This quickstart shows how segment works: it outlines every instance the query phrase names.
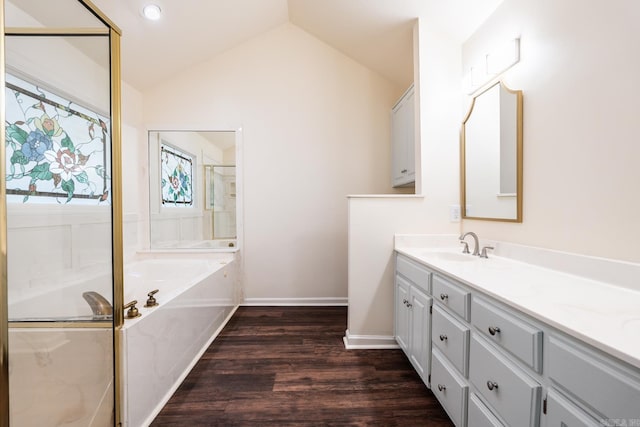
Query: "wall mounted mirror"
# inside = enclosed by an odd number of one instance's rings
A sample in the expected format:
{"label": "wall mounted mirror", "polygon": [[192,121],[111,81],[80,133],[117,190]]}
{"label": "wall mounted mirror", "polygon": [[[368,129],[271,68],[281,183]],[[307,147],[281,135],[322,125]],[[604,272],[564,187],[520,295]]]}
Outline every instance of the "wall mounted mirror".
{"label": "wall mounted mirror", "polygon": [[522,222],[522,166],[523,150],[522,125],[523,121],[522,102],[522,91],[512,91],[500,81],[474,97],[468,113],[463,122],[461,134],[461,197],[462,217],[466,219],[476,219],[515,222]]}
{"label": "wall mounted mirror", "polygon": [[236,131],[149,131],[150,244],[152,249],[233,249],[237,247],[236,206]]}

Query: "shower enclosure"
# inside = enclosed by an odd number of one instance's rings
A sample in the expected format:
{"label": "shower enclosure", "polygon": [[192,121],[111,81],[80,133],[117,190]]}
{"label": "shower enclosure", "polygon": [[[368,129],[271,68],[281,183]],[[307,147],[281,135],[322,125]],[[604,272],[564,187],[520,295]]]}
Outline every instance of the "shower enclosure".
{"label": "shower enclosure", "polygon": [[0,426],[62,425],[71,426],[114,426],[118,420],[117,347],[113,331],[122,324],[122,230],[120,182],[120,113],[119,30],[87,0],[0,0],[0,23],[4,38],[0,56],[0,81],[3,87],[0,108],[0,332],[2,350],[0,365]]}

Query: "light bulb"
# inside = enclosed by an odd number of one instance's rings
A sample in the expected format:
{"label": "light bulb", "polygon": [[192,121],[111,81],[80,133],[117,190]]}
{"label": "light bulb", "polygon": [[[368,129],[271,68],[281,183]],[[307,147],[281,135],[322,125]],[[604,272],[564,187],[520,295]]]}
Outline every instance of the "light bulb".
{"label": "light bulb", "polygon": [[159,20],[161,16],[161,9],[158,5],[154,4],[149,4],[145,6],[144,7],[142,11],[143,15],[146,19],[153,20]]}

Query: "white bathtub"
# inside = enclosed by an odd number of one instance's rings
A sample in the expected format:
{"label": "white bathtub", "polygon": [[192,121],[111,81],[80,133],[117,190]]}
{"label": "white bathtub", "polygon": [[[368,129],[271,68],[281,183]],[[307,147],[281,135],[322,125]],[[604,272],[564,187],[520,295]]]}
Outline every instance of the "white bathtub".
{"label": "white bathtub", "polygon": [[23,291],[22,295],[13,295],[9,297],[10,303],[8,307],[10,321],[67,321],[71,320],[82,321],[89,321],[93,319],[93,314],[91,308],[81,295],[87,291],[96,291],[110,301],[112,294],[112,278],[110,274],[83,274],[70,275],[51,279],[46,286],[36,286],[30,293],[28,289]]}
{"label": "white bathtub", "polygon": [[[191,253],[187,255],[172,255],[146,254],[160,258],[133,262],[125,265],[125,303],[137,299],[141,318],[125,319],[125,324],[116,334],[120,343],[122,415],[124,426],[138,427],[148,425],[154,418],[231,315],[236,306],[237,261],[235,253]],[[70,427],[102,426],[110,423],[113,400],[113,360],[112,356],[113,334],[110,328],[73,328],[68,324],[59,328],[10,328],[11,392],[18,403],[11,407],[11,416],[17,425],[44,425],[53,419]],[[92,321],[93,314],[89,305],[82,296],[83,292],[96,291],[111,301],[113,277],[109,274],[84,272],[46,281],[50,291],[43,292],[44,286],[35,286],[32,291],[12,296],[8,317],[13,321]],[[144,308],[149,291],[160,289],[155,296],[160,305],[153,308]]]}
{"label": "white bathtub", "polygon": [[[149,425],[231,316],[236,307],[236,292],[237,262],[233,253],[205,254],[195,259],[176,256],[138,261],[125,266],[125,303],[137,299],[141,317],[134,319],[125,319],[125,324],[118,334],[121,346],[122,386],[122,410],[123,426],[136,427]],[[159,289],[155,296],[160,306],[150,308],[144,307],[148,292]]]}

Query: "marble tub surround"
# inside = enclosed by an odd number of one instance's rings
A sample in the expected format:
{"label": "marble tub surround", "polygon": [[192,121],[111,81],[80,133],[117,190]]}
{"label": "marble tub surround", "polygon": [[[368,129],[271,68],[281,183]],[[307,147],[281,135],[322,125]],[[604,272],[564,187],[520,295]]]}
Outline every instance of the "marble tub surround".
{"label": "marble tub surround", "polygon": [[500,242],[486,240],[479,236],[481,247],[494,246],[487,259],[462,254],[462,247],[456,235],[445,236],[415,235],[395,235],[395,250],[436,271],[449,276],[572,336],[581,340],[640,369],[640,286],[633,283],[633,278],[640,277],[640,264],[584,256]]}
{"label": "marble tub surround", "polygon": [[[182,254],[153,252],[140,254],[136,261],[125,264],[125,296],[127,300],[136,299],[141,316],[133,319],[126,319],[123,327],[116,332],[121,347],[122,405],[123,426],[148,426],[232,315],[238,305],[239,253],[207,253]],[[159,289],[158,293],[154,295],[160,305],[153,307],[143,307],[149,291]]]}

